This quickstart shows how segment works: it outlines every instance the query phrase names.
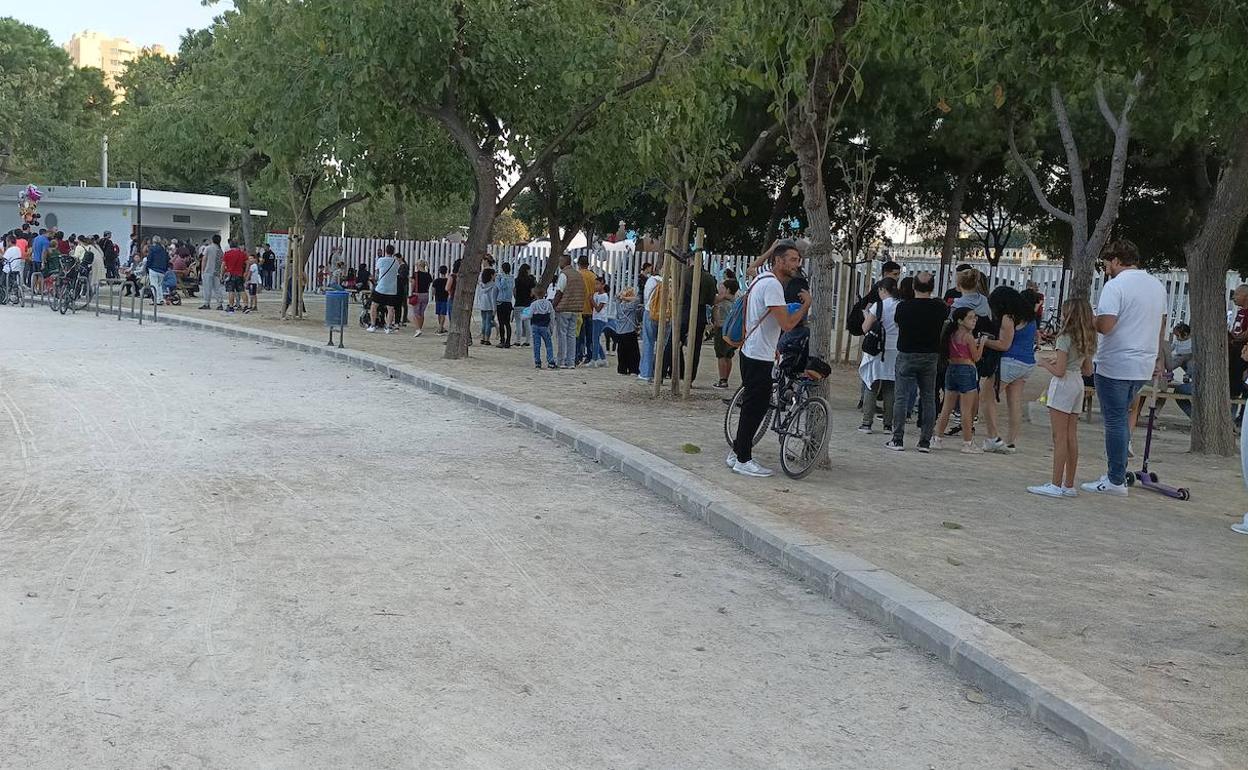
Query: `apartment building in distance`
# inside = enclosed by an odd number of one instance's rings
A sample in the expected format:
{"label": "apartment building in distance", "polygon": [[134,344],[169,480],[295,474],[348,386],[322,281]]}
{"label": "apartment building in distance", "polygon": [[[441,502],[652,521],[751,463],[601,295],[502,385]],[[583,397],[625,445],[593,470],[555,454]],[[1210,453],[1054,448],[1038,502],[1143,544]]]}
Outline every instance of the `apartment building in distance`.
{"label": "apartment building in distance", "polygon": [[163,46],[157,44],[149,47],[139,47],[125,37],[109,37],[97,31],[87,30],[73,35],[70,41],[64,45],[75,67],[93,67],[103,71],[105,82],[114,92],[119,99],[124,96],[124,89],[118,85],[117,78],[125,71],[126,65],[146,51],[168,56],[170,55]]}

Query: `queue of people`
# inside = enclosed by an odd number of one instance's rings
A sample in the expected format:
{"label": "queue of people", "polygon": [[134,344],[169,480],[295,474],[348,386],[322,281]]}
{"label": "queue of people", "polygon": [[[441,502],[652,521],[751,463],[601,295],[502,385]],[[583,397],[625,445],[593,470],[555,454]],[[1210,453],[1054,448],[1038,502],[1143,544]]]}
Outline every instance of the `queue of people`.
{"label": "queue of people", "polygon": [[[1110,243],[1101,255],[1106,281],[1094,307],[1086,300],[1069,300],[1061,308],[1061,325],[1054,340],[1054,356],[1038,356],[1037,315],[1045,302],[1036,290],[999,286],[988,295],[984,275],[967,264],[957,266],[954,289],[941,302],[932,298],[933,276],[925,272],[899,282],[888,270],[861,303],[863,330],[871,339],[859,370],[864,391],[861,433],[873,433],[877,397],[884,397],[883,419],[890,451],[905,451],[905,425],[917,405],[918,452],[940,449],[944,438],[961,433],[963,454],[1019,452],[1026,382],[1040,369],[1051,377],[1042,400],[1048,407],[1054,451],[1050,481],[1026,488],[1033,494],[1056,498],[1076,497],[1081,491],[1125,497],[1133,413],[1141,387],[1168,370],[1191,365],[1190,330],[1183,324],[1174,329],[1175,344],[1168,352],[1164,344],[1165,290],[1159,281],[1140,268],[1140,252],[1129,240]],[[1104,420],[1106,471],[1099,479],[1076,486],[1079,456],[1077,421],[1085,402],[1085,385],[1092,385]],[[1248,287],[1236,291],[1236,308],[1227,322],[1233,360],[1245,361],[1241,345],[1248,340]],[[1232,371],[1232,391],[1242,392],[1244,377]],[[997,406],[1003,400],[1006,406],[1005,425],[998,425]],[[981,440],[975,437],[977,418],[984,428]]]}

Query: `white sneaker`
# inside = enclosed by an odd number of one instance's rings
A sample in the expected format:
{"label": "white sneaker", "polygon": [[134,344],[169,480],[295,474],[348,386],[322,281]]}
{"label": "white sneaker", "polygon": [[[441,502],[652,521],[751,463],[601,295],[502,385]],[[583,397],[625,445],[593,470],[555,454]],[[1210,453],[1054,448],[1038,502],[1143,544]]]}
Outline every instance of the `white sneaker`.
{"label": "white sneaker", "polygon": [[1073,487],[1062,487],[1062,493],[1064,497],[1078,497],[1078,491]]}
{"label": "white sneaker", "polygon": [[996,438],[983,440],[983,451],[991,453],[1001,452],[1005,447],[1004,441],[1000,437]]}
{"label": "white sneaker", "polygon": [[1128,458],[1135,458],[1135,453],[1132,445],[1129,441],[1128,448]]}
{"label": "white sneaker", "polygon": [[935,436],[932,441],[931,448],[938,450],[943,449],[943,438],[940,436]]}
{"label": "white sneaker", "polygon": [[735,451],[728,453],[725,461],[728,468],[734,468],[738,461],[736,456]]}
{"label": "white sneaker", "polygon": [[414,333],[413,338],[418,338],[422,336],[422,330],[418,330]]}
{"label": "white sneaker", "polygon": [[733,467],[733,472],[746,476],[757,477],[769,477],[773,475],[773,471],[760,465],[755,460],[751,460],[745,463],[737,461]]}
{"label": "white sneaker", "polygon": [[1026,488],[1028,492],[1034,494],[1054,498],[1060,498],[1064,496],[1062,488],[1051,483],[1038,486],[1030,486]]}
{"label": "white sneaker", "polygon": [[1128,490],[1126,484],[1120,485],[1114,484],[1109,480],[1107,476],[1102,476],[1099,480],[1082,484],[1081,486],[1084,491],[1090,492],[1124,497],[1128,495]]}
{"label": "white sneaker", "polygon": [[375,333],[377,330],[375,326],[369,326],[366,331],[369,333]]}
{"label": "white sneaker", "polygon": [[393,331],[390,327],[389,327],[385,327],[387,328],[383,329],[383,333],[388,335],[394,332]]}

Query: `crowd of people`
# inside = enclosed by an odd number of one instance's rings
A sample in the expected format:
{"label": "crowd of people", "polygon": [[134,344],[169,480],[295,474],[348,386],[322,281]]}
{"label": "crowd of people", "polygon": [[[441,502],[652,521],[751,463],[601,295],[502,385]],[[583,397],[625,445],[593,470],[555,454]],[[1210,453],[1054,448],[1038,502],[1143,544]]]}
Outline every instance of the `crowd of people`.
{"label": "crowd of people", "polygon": [[[1064,302],[1052,357],[1039,356],[1038,322],[1045,298],[1030,287],[1021,291],[1002,285],[988,293],[984,274],[967,264],[956,267],[955,284],[943,301],[933,298],[934,278],[929,272],[901,279],[899,264],[885,263],[882,278],[860,302],[865,351],[859,370],[863,393],[860,433],[873,433],[878,411],[892,451],[905,451],[906,419],[916,414],[919,453],[941,448],[944,438],[961,433],[961,452],[1012,454],[1019,452],[1026,384],[1041,369],[1051,377],[1042,400],[1048,407],[1054,452],[1050,481],[1026,489],[1035,495],[1075,498],[1079,455],[1077,421],[1085,406],[1087,388],[1092,388],[1104,419],[1107,471],[1100,479],[1082,484],[1083,491],[1122,496],[1127,494],[1127,461],[1134,453],[1130,439],[1140,411],[1140,390],[1151,381],[1161,385],[1183,373],[1174,391],[1190,396],[1194,376],[1189,329],[1184,323],[1174,327],[1171,347],[1165,342],[1166,294],[1161,282],[1140,268],[1139,249],[1122,239],[1107,246],[1101,257],[1106,280],[1094,308],[1086,299]],[[1228,319],[1231,365],[1232,399],[1241,395],[1245,387],[1244,344],[1248,339],[1248,284],[1233,293],[1236,308]],[[1004,427],[998,420],[997,407],[1003,400],[1007,409]],[[976,440],[977,420],[984,428]],[[1190,402],[1179,402],[1190,415]]]}

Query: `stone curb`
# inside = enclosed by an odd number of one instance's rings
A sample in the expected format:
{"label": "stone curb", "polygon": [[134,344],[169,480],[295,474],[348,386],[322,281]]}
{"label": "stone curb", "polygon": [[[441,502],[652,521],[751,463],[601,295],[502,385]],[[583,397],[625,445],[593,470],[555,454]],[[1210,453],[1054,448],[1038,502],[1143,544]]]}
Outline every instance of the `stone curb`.
{"label": "stone curb", "polygon": [[717,531],[857,613],[875,621],[952,666],[960,676],[984,691],[1022,706],[1033,719],[1113,767],[1137,770],[1218,769],[1231,767],[1219,752],[1109,690],[1098,682],[978,618],[851,553],[841,551],[791,525],[783,519],[647,451],[545,409],[380,356],[322,345],[300,338],[172,314],[163,316],[160,321],[324,355],[487,410],[550,438],[641,485]]}

